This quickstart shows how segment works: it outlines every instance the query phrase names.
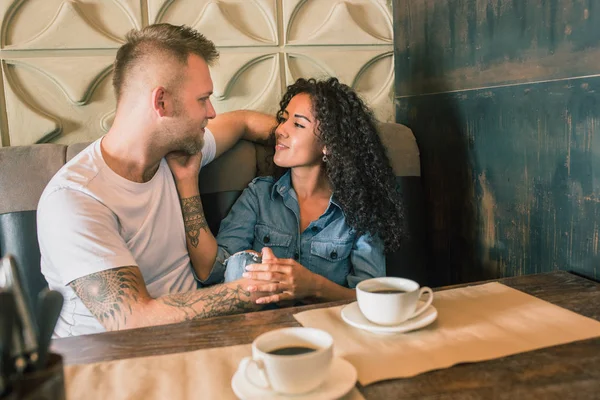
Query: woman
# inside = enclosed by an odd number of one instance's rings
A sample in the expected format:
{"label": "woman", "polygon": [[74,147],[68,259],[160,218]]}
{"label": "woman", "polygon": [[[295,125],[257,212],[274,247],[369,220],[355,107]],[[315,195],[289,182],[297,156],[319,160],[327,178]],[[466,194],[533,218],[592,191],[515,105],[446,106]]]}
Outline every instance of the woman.
{"label": "woman", "polygon": [[[385,275],[385,250],[395,250],[400,245],[403,212],[396,189],[395,177],[378,134],[372,113],[354,91],[334,78],[322,81],[299,79],[289,87],[281,102],[273,137],[276,142],[273,162],[282,169],[279,179],[268,177],[256,178],[242,194],[222,223],[217,239],[219,250],[218,260],[234,254],[227,262],[226,282],[244,277],[267,282],[259,287],[253,286],[249,290],[283,292],[256,300],[263,304],[287,301],[329,301],[355,298],[354,286],[362,280]],[[262,253],[262,263],[245,266],[238,252],[248,249]]]}

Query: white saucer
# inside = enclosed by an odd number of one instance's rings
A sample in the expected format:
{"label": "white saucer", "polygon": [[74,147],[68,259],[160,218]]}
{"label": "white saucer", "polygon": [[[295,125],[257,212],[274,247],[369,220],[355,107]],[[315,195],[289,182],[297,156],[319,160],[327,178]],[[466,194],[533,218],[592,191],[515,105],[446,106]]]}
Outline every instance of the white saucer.
{"label": "white saucer", "polygon": [[[327,400],[339,398],[348,393],[355,385],[357,378],[357,372],[353,365],[343,359],[338,357],[334,357],[329,371],[329,375],[325,381],[316,389],[308,393],[292,395],[281,394],[268,389],[261,388],[251,383],[246,377],[243,372],[238,369],[234,375],[231,382],[233,390],[236,396],[241,399],[246,400]],[[256,382],[261,380],[254,363],[248,366],[247,374],[253,375],[251,379],[256,378]]]}
{"label": "white saucer", "polygon": [[[360,310],[357,302],[346,305],[341,311],[341,317],[345,322],[354,327],[376,333],[399,333],[412,331],[426,326],[432,323],[436,320],[438,313],[435,307],[431,305],[420,315],[404,322],[398,325],[390,326],[379,325],[370,321],[364,316]],[[423,302],[419,301],[418,308]]]}

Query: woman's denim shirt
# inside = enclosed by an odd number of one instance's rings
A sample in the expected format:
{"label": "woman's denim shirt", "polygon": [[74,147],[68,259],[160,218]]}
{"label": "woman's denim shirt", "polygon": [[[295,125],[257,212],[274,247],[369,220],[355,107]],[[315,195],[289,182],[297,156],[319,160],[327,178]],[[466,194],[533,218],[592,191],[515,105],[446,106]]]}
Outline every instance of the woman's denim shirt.
{"label": "woman's denim shirt", "polygon": [[374,277],[385,276],[385,258],[383,244],[379,237],[367,234],[357,237],[353,228],[348,225],[341,207],[332,196],[325,212],[316,220],[311,222],[303,232],[299,233],[300,219],[299,205],[296,194],[291,185],[289,170],[276,183],[273,177],[256,177],[242,193],[221,225],[217,238],[218,246],[217,260],[208,278],[200,283],[206,285],[222,282],[228,257],[240,251],[252,249],[260,253],[263,247],[270,247],[277,258],[292,258],[311,271],[325,277],[341,286],[353,288],[362,280]]}

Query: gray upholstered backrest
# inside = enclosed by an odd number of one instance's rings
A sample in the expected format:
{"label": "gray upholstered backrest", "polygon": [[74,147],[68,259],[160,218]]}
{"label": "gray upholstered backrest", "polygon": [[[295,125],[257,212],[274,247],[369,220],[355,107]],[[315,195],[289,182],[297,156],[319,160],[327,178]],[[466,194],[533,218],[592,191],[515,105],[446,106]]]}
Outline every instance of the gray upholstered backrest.
{"label": "gray upholstered backrest", "polygon": [[65,162],[67,147],[62,145],[46,144],[40,145],[0,148],[0,256],[7,254],[14,254],[19,269],[25,283],[25,289],[31,304],[36,304],[37,293],[47,285],[40,271],[40,255],[37,241],[36,224],[36,210],[39,199],[47,183]]}
{"label": "gray upholstered backrest", "polygon": [[[89,144],[80,143],[68,146],[53,144],[0,148],[0,256],[9,253],[15,255],[19,266],[26,278],[31,297],[35,297],[45,282],[40,272],[39,263],[40,258],[35,223],[35,212],[41,194],[47,183],[63,164]],[[203,169],[200,175],[200,187],[209,226],[216,234],[221,220],[227,213],[241,192],[255,176],[271,174],[273,164],[268,161],[272,149],[242,141],[233,148]],[[384,122],[380,127],[380,133],[405,198],[409,228],[410,232],[417,232],[422,226],[421,216],[422,212],[419,151],[412,132],[406,126]],[[402,250],[388,256],[388,274],[419,278],[415,274],[422,269],[423,261],[417,258],[422,254],[420,239],[415,243],[414,237],[420,237],[421,233],[416,234],[411,236]]]}

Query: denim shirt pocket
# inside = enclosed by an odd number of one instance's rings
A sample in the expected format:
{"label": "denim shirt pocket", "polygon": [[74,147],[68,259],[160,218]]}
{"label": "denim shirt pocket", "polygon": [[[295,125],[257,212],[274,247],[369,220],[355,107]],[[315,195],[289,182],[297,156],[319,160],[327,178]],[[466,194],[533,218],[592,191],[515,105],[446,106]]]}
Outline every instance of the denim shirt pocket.
{"label": "denim shirt pocket", "polygon": [[292,234],[285,233],[265,224],[258,224],[255,226],[254,241],[254,250],[260,252],[263,247],[270,247],[273,251],[274,255],[279,258],[290,258],[293,249],[290,248],[293,238]]}
{"label": "denim shirt pocket", "polygon": [[311,244],[310,269],[314,272],[319,274],[336,283],[343,286],[347,286],[346,278],[350,271],[350,262],[349,257],[352,249],[353,241],[349,240],[341,241],[330,240],[328,241],[313,241]]}

